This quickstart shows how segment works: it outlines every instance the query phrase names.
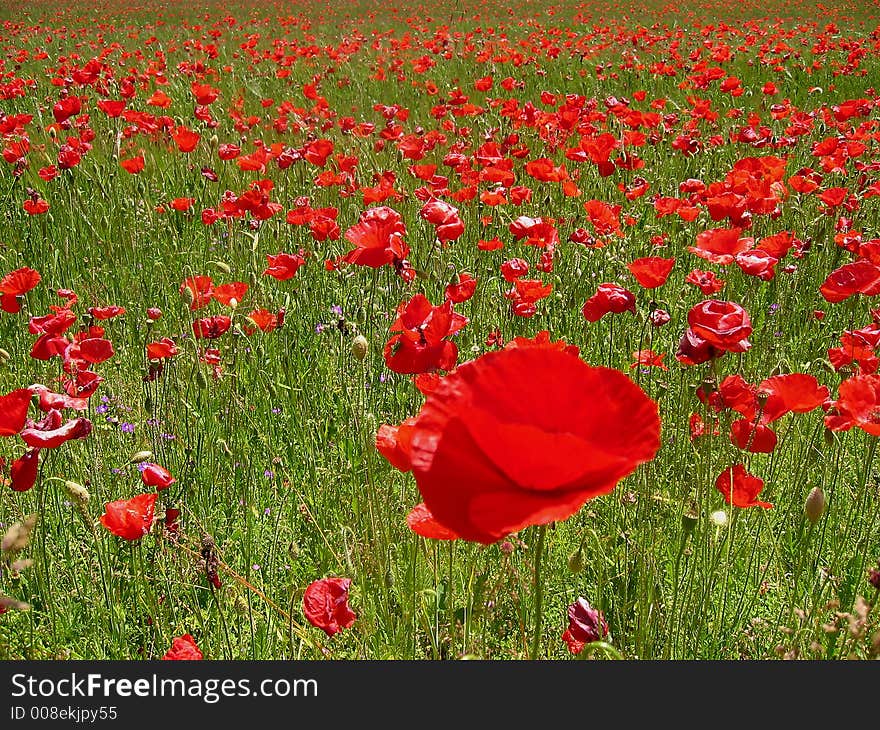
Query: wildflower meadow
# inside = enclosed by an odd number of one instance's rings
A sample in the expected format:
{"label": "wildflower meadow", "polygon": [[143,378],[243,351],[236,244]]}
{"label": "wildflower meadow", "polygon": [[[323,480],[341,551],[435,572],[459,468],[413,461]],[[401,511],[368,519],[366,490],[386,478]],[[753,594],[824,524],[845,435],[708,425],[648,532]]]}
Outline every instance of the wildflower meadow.
{"label": "wildflower meadow", "polygon": [[300,0],[100,0],[94,3],[23,0],[0,10],[0,659],[416,660],[869,659],[880,657],[880,373],[880,4],[875,0],[620,2]]}

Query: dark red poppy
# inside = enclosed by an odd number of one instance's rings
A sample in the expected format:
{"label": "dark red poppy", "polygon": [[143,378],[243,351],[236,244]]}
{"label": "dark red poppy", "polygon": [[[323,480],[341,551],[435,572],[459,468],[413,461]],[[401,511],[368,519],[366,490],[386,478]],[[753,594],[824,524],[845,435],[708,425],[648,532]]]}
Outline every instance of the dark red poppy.
{"label": "dark red poppy", "polygon": [[640,464],[651,460],[660,446],[660,425],[656,404],[626,376],[617,371],[589,366],[554,343],[536,343],[488,353],[462,365],[442,379],[427,399],[413,426],[410,451],[412,470],[423,499],[437,522],[464,539],[488,544],[527,526],[566,519],[591,498],[610,492],[618,482]]}
{"label": "dark red poppy", "polygon": [[586,644],[601,641],[609,634],[609,628],[602,612],[592,607],[586,599],[579,597],[576,602],[570,605],[568,609],[569,626],[562,635],[562,639],[566,642],[571,653],[576,655],[580,654]]}
{"label": "dark red poppy", "polygon": [[32,488],[36,481],[39,468],[39,455],[40,449],[33,448],[12,462],[10,466],[10,486],[14,491],[23,492]]}
{"label": "dark red poppy", "polygon": [[164,660],[203,660],[203,655],[192,636],[188,633],[173,639],[171,647],[162,658]]}
{"label": "dark red poppy", "polygon": [[826,427],[833,431],[847,431],[853,427],[857,427],[874,436],[880,436],[880,375],[858,375],[843,381],[839,387],[837,400],[833,402],[824,419]]}
{"label": "dark red poppy", "polygon": [[146,486],[153,487],[160,491],[171,486],[177,481],[166,468],[154,463],[148,463],[140,465],[142,483]]}
{"label": "dark red poppy", "polygon": [[723,355],[724,351],[717,348],[695,333],[689,328],[683,333],[677,350],[675,354],[676,359],[683,365],[691,366],[701,364]]}
{"label": "dark red poppy", "polygon": [[458,535],[453,532],[436,521],[433,516],[424,503],[420,503],[413,508],[408,514],[406,518],[407,525],[411,531],[419,535],[428,539],[443,540],[453,540],[458,539]]}
{"label": "dark red poppy", "polygon": [[325,578],[313,582],[307,587],[303,596],[303,605],[305,617],[314,626],[323,630],[330,638],[344,628],[350,628],[354,623],[357,617],[348,605],[349,591],[352,580],[347,578]]}
{"label": "dark red poppy", "polygon": [[614,283],[603,283],[598,286],[597,292],[587,300],[582,309],[583,316],[590,322],[595,322],[605,315],[611,313],[620,313],[629,311],[635,314],[635,295],[625,288]]}
{"label": "dark red poppy", "polygon": [[227,332],[231,326],[231,317],[224,315],[215,315],[197,320],[193,321],[193,328],[194,334],[197,339],[215,339],[221,336]]}
{"label": "dark red poppy", "polygon": [[126,540],[132,541],[137,540],[148,534],[152,526],[154,515],[154,508],[158,493],[148,493],[138,495],[130,499],[111,502],[105,504],[105,511],[100,517],[101,524],[113,534]]}
{"label": "dark red poppy", "polygon": [[705,300],[692,307],[688,314],[688,322],[693,333],[719,350],[743,353],[752,346],[747,340],[753,330],[748,313],[738,303],[718,300]]}
{"label": "dark red poppy", "polygon": [[773,504],[756,499],[758,495],[762,490],[764,485],[763,480],[747,472],[743,464],[737,464],[724,470],[716,480],[715,487],[723,496],[726,502],[734,506],[743,508],[757,506],[765,508],[771,508]]}
{"label": "dark red poppy", "polygon": [[666,259],[659,257],[645,257],[634,260],[626,266],[642,287],[648,289],[653,289],[662,286],[668,278],[675,263],[675,258]]}
{"label": "dark red poppy", "polygon": [[0,397],[0,437],[16,435],[24,428],[27,417],[28,407],[31,401],[31,390],[21,388]]}

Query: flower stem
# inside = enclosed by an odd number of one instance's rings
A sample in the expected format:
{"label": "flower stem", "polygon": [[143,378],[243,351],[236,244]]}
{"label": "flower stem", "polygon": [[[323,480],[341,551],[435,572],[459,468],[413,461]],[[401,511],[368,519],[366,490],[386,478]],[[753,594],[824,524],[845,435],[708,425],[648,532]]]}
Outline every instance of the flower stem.
{"label": "flower stem", "polygon": [[535,621],[530,656],[530,660],[537,660],[541,641],[543,617],[543,583],[541,579],[541,566],[544,548],[546,529],[546,525],[542,525],[538,528],[534,572],[533,591],[534,597]]}

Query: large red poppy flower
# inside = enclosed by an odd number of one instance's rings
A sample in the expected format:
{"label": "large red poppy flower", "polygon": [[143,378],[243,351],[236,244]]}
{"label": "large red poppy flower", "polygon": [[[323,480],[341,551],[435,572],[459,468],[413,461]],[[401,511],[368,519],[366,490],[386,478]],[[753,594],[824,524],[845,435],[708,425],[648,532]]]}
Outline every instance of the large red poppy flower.
{"label": "large red poppy flower", "polygon": [[352,581],[347,578],[325,578],[311,583],[306,589],[303,598],[303,607],[306,618],[312,625],[323,630],[328,636],[332,636],[344,628],[348,628],[353,625],[357,617],[348,604],[349,588]]}
{"label": "large red poppy flower", "polygon": [[12,462],[10,466],[10,486],[15,491],[22,492],[27,491],[33,487],[37,478],[39,467],[39,448],[33,448]]}
{"label": "large red poppy flower", "polygon": [[164,660],[203,660],[203,655],[192,636],[188,633],[174,638],[171,647],[162,658]]}
{"label": "large red poppy flower", "polygon": [[825,424],[831,431],[847,431],[853,427],[857,427],[874,436],[880,436],[880,375],[858,375],[842,382],[839,387],[838,397],[825,417]]}
{"label": "large red poppy flower", "polygon": [[609,634],[609,629],[603,613],[591,606],[585,598],[579,597],[576,602],[570,605],[568,609],[569,624],[562,636],[572,654],[580,654],[586,644],[603,640]]}
{"label": "large red poppy flower", "polygon": [[100,519],[101,524],[114,535],[130,541],[138,540],[150,532],[153,521],[155,504],[158,494],[152,493],[138,495],[128,500],[119,500],[105,504],[105,510]]}
{"label": "large red poppy flower", "polygon": [[858,293],[868,296],[880,294],[880,268],[865,258],[845,264],[831,272],[820,287],[820,292],[827,301],[834,303],[840,302]]}
{"label": "large red poppy flower", "polygon": [[465,364],[441,379],[426,401],[412,427],[410,457],[413,473],[426,506],[438,523],[467,540],[488,544],[525,527],[568,518],[591,498],[610,492],[620,480],[654,457],[660,445],[660,423],[656,404],[624,374],[607,368],[592,367],[552,343],[537,343],[489,353]]}
{"label": "large red poppy flower", "polygon": [[692,332],[719,350],[742,353],[748,350],[751,346],[747,339],[753,330],[748,313],[737,303],[718,300],[705,300],[692,307],[688,314],[688,323]]}
{"label": "large red poppy flower", "polygon": [[398,212],[387,206],[381,206],[369,209],[361,213],[358,223],[347,230],[344,237],[357,247],[343,256],[342,260],[349,263],[374,268],[402,261],[409,254],[409,249],[403,238],[407,231],[402,218]]}
{"label": "large red poppy flower", "polygon": [[762,490],[764,485],[763,480],[747,472],[743,464],[737,464],[724,470],[716,480],[715,487],[723,495],[726,502],[734,506],[743,508],[747,507],[758,506],[765,508],[771,508],[773,504],[756,499],[758,495]]}

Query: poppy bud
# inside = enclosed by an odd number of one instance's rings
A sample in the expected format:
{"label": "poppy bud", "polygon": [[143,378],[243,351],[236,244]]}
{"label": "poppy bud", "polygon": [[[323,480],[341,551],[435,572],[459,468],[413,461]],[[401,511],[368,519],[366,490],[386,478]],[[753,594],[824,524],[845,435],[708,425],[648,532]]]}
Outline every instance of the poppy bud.
{"label": "poppy bud", "polygon": [[363,361],[368,353],[369,348],[369,344],[366,338],[362,335],[357,335],[352,342],[351,349],[352,355],[359,361]]}
{"label": "poppy bud", "polygon": [[67,480],[64,484],[66,490],[73,503],[80,509],[85,508],[89,501],[90,495],[87,489],[83,486],[75,482]]}
{"label": "poppy bud", "polygon": [[213,134],[209,140],[209,144],[212,149],[217,147],[219,143],[219,139],[217,134]]}
{"label": "poppy bud", "polygon": [[804,513],[806,517],[812,524],[816,523],[824,512],[825,508],[825,496],[821,487],[816,486],[809,493],[804,506]]}
{"label": "poppy bud", "polygon": [[682,515],[682,527],[685,533],[688,534],[694,530],[698,521],[698,516],[694,510],[689,510]]}
{"label": "poppy bud", "polygon": [[208,383],[207,378],[205,374],[202,370],[198,370],[196,374],[196,380],[197,386],[201,389],[207,388]]}
{"label": "poppy bud", "polygon": [[579,548],[569,556],[567,565],[570,572],[575,573],[580,573],[584,568],[584,564],[582,550]]}
{"label": "poppy bud", "polygon": [[390,569],[385,573],[384,579],[385,585],[389,589],[393,587],[395,581],[393,573]]}
{"label": "poppy bud", "polygon": [[0,364],[4,364],[10,360],[11,356],[9,352],[4,349],[0,348]]}
{"label": "poppy bud", "polygon": [[143,450],[135,453],[131,458],[129,463],[134,464],[140,463],[152,459],[153,455],[151,451],[147,450]]}

